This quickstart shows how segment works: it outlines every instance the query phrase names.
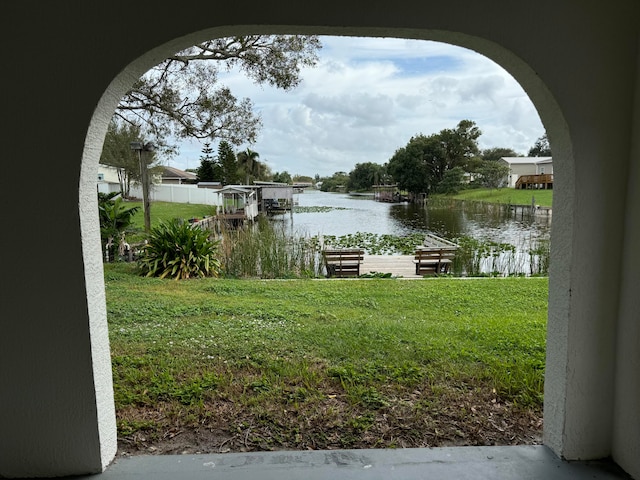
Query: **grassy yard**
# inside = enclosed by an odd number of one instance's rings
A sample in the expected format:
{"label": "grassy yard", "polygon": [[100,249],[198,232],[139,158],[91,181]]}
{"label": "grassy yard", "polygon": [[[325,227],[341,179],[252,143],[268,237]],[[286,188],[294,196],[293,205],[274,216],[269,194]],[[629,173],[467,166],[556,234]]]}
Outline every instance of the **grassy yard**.
{"label": "grassy yard", "polygon": [[[185,219],[196,218],[201,218],[215,214],[215,206],[199,204],[189,204],[166,202],[155,201],[151,203],[150,213],[151,211],[151,228],[155,228],[162,223],[177,218]],[[127,201],[127,207],[139,207],[139,211],[132,217],[133,221],[131,227],[134,232],[130,233],[126,238],[131,242],[136,242],[144,239],[144,217],[142,209],[142,201]]]}
{"label": "grassy yard", "polygon": [[548,282],[546,278],[527,278],[395,280],[391,279],[340,280],[245,280],[205,279],[180,282],[138,277],[130,264],[105,264],[105,277],[120,453],[190,453],[284,449],[381,448],[454,445],[527,444],[540,442]]}
{"label": "grassy yard", "polygon": [[479,201],[491,203],[503,203],[515,205],[531,205],[533,197],[535,200],[535,204],[545,207],[551,207],[553,198],[553,190],[518,190],[511,188],[503,188],[499,189],[479,189],[465,190],[455,195],[446,196],[446,198],[451,198],[465,200]]}

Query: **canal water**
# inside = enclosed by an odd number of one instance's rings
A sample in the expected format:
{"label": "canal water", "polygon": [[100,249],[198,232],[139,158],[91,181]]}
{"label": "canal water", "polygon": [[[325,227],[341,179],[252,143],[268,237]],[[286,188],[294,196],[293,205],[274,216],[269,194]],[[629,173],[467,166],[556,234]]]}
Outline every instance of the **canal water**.
{"label": "canal water", "polygon": [[[388,234],[398,236],[404,236],[415,233],[431,233],[453,241],[461,237],[470,237],[483,242],[507,243],[514,246],[518,252],[519,262],[525,265],[529,264],[528,252],[541,242],[549,242],[551,216],[526,215],[493,205],[449,200],[429,201],[425,204],[395,203],[379,202],[368,196],[354,196],[344,193],[331,193],[308,189],[294,197],[298,207],[293,213],[276,216],[273,221],[282,221],[295,235],[318,236],[341,236],[360,232],[381,235]],[[483,271],[491,270],[491,266],[484,262]]]}

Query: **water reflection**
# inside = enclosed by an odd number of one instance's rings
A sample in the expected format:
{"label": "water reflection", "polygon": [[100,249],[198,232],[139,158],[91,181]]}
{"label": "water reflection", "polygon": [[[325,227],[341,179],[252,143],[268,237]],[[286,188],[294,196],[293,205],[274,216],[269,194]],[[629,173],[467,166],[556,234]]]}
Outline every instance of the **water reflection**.
{"label": "water reflection", "polygon": [[[543,216],[517,216],[501,207],[468,203],[463,206],[460,202],[448,201],[438,203],[432,202],[422,205],[404,203],[394,204],[377,202],[370,198],[308,190],[297,196],[298,205],[304,209],[291,215],[286,214],[279,217],[278,221],[282,221],[297,234],[306,235],[331,235],[340,236],[359,232],[402,236],[413,233],[431,233],[451,239],[462,236],[468,236],[480,239],[508,243],[517,246],[539,239],[549,239],[551,217]],[[314,211],[313,207],[332,207],[323,211]]]}
{"label": "water reflection", "polygon": [[449,200],[429,200],[426,205],[400,203],[394,204],[377,202],[371,198],[355,197],[348,195],[309,190],[297,196],[296,200],[300,208],[292,213],[272,217],[272,222],[281,223],[295,236],[333,236],[340,237],[358,233],[404,237],[413,234],[432,233],[456,242],[460,245],[454,265],[462,275],[490,274],[497,275],[520,275],[545,274],[548,270],[549,250],[550,216],[516,215],[505,206]]}

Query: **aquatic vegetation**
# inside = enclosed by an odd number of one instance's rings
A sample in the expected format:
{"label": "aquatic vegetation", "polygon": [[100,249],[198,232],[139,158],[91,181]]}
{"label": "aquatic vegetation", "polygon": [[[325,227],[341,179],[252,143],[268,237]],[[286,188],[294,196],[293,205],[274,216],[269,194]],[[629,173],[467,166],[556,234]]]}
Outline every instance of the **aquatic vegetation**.
{"label": "aquatic vegetation", "polygon": [[319,206],[302,206],[296,205],[293,209],[293,213],[324,213],[336,210],[348,210],[348,208],[344,207]]}

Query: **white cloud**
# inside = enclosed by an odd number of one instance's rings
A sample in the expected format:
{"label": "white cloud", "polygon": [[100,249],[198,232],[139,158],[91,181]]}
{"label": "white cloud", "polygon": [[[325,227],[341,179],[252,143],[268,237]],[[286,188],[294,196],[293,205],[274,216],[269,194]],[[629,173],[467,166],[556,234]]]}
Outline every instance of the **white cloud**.
{"label": "white cloud", "polygon": [[[319,65],[303,72],[301,85],[293,91],[285,92],[266,87],[256,87],[238,71],[220,76],[221,80],[239,97],[250,97],[263,119],[263,128],[253,147],[274,171],[285,171],[295,174],[327,176],[337,171],[350,171],[357,163],[368,162],[384,163],[414,135],[436,133],[445,128],[454,128],[461,119],[473,120],[483,133],[479,140],[480,148],[507,147],[524,154],[544,132],[538,114],[523,90],[509,74],[492,61],[472,51],[443,43],[400,39],[337,37],[323,37]],[[178,168],[198,167],[202,145],[197,142],[189,142],[182,145],[180,155],[170,162]]]}

